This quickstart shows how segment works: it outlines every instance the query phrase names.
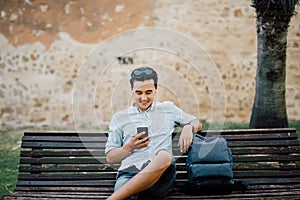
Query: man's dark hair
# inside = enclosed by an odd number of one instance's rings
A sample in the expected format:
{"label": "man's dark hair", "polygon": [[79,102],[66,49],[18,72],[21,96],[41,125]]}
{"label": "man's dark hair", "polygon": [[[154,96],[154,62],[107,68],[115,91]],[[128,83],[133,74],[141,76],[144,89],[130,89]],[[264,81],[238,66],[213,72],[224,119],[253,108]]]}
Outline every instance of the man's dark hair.
{"label": "man's dark hair", "polygon": [[131,83],[131,89],[133,89],[133,85],[134,81],[142,81],[149,80],[153,79],[155,88],[156,90],[157,88],[158,77],[156,71],[149,67],[140,67],[135,69],[134,69],[131,74],[130,85]]}

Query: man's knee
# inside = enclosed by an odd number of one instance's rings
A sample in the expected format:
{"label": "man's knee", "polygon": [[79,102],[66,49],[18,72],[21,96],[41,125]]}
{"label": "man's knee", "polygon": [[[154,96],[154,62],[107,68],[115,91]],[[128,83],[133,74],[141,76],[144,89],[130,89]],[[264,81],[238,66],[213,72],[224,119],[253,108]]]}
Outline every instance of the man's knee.
{"label": "man's knee", "polygon": [[162,174],[172,163],[172,156],[168,151],[164,150],[159,150],[161,151],[158,151],[154,158],[147,167],[146,167],[141,171],[144,172],[152,172],[150,173],[156,172],[160,174]]}
{"label": "man's knee", "polygon": [[160,150],[157,154],[156,156],[161,162],[163,164],[167,167],[169,167],[172,163],[172,159],[173,159],[171,154],[166,150]]}

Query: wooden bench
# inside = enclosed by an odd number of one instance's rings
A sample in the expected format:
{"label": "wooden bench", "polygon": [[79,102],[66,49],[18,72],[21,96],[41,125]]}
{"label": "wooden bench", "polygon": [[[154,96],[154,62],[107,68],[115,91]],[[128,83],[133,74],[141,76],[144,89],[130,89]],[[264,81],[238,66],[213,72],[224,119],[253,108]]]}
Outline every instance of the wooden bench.
{"label": "wooden bench", "polygon": [[[12,199],[25,200],[36,199],[40,200],[53,199],[61,199],[59,200],[74,199],[78,200],[85,199],[106,199],[108,195],[112,193],[115,180],[115,175],[117,166],[111,166],[105,163],[104,148],[107,136],[106,133],[49,132],[25,132],[22,141],[22,150],[20,154],[20,159],[19,174],[17,184],[13,193],[2,198],[6,200]],[[180,133],[174,133],[174,151],[177,161],[177,169],[178,173],[174,190],[166,199],[226,199],[224,198],[237,199],[300,199],[300,151],[298,137],[295,129],[248,129],[242,130],[202,131],[201,134],[214,135],[220,134],[226,138],[233,154],[234,160],[234,178],[238,180],[246,180],[250,186],[246,192],[236,191],[229,195],[201,196],[189,196],[185,194],[183,189],[186,182],[185,161],[186,155],[181,155],[177,148],[178,137]]]}

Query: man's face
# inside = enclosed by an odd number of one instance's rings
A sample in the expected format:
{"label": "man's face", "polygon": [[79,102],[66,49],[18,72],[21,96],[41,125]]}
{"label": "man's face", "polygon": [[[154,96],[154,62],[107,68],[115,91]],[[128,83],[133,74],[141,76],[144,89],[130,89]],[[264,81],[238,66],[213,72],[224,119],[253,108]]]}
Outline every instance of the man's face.
{"label": "man's face", "polygon": [[133,96],[137,107],[143,111],[147,110],[147,108],[151,105],[154,100],[155,94],[156,92],[153,79],[149,80],[141,81],[134,81],[133,84]]}

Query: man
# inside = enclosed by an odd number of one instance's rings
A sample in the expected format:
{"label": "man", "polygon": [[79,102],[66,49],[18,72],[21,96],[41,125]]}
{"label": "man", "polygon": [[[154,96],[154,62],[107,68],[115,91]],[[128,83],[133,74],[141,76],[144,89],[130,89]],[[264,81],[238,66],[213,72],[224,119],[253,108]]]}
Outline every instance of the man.
{"label": "man", "polygon": [[[160,197],[165,196],[172,188],[176,173],[172,151],[172,135],[175,125],[179,124],[183,127],[178,144],[182,153],[186,153],[193,140],[193,134],[200,130],[202,126],[201,122],[194,116],[187,114],[177,107],[171,102],[158,102],[154,101],[156,93],[158,79],[157,74],[151,67],[141,67],[132,71],[130,82],[134,100],[133,105],[127,109],[120,111],[113,115],[110,125],[108,139],[105,150],[107,162],[111,164],[122,162],[118,171],[116,184],[114,193],[107,199],[118,200],[129,198],[136,199],[144,195]],[[142,138],[146,131],[137,133],[137,127],[147,127],[148,131],[148,136]]]}

